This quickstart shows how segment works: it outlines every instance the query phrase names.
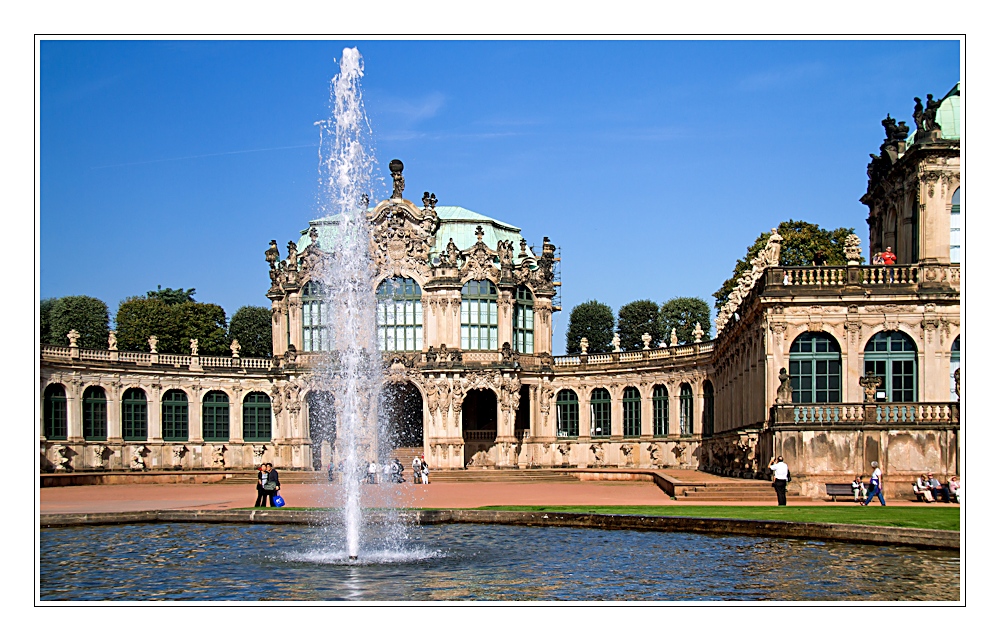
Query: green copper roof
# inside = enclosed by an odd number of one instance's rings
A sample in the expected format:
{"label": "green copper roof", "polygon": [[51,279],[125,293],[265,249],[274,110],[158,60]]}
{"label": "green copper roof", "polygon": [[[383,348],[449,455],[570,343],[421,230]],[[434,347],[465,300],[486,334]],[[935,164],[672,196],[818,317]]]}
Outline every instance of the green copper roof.
{"label": "green copper roof", "polygon": [[[460,250],[467,250],[476,244],[477,240],[475,233],[478,226],[483,226],[483,241],[490,249],[495,250],[500,239],[512,241],[515,265],[520,262],[517,257],[520,252],[520,228],[459,206],[441,206],[435,208],[441,222],[429,254],[433,260],[447,245],[452,238]],[[317,228],[319,248],[329,251],[333,247],[337,234],[339,219],[337,215],[311,220],[309,226]],[[302,253],[310,244],[309,227],[302,231],[297,244],[298,251]],[[533,257],[529,247],[528,254]]]}

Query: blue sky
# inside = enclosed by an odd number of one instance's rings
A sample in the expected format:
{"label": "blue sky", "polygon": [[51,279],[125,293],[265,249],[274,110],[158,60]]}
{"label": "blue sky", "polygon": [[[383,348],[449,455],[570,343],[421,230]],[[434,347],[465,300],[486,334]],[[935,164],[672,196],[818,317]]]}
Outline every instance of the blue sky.
{"label": "blue sky", "polygon": [[364,95],[383,175],[392,157],[405,161],[406,195],[416,201],[425,190],[436,192],[440,205],[458,205],[521,227],[523,235],[537,247],[547,235],[562,249],[563,313],[555,315],[555,353],[561,353],[570,309],[594,297],[615,309],[633,300],[696,296],[708,301],[758,234],[792,217],[831,227],[855,227],[865,240],[867,209],[857,201],[866,189],[868,153],[878,152],[885,113],[910,121],[914,96],[944,95],[960,78],[958,41],[303,41],[48,41],[40,46],[40,297],[82,294],[99,297],[114,311],[123,298],[161,286],[197,288],[196,300],[221,304],[230,315],[243,305],[267,305],[268,275],[263,253],[272,237],[284,247],[318,211],[317,121],[328,116],[328,86],[344,46],[357,46],[365,59]]}

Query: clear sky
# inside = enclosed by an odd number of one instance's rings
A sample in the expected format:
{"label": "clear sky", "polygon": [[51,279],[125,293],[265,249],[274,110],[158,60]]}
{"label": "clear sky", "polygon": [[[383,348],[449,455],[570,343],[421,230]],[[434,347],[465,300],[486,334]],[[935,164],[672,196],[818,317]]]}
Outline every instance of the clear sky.
{"label": "clear sky", "polygon": [[913,96],[944,95],[960,78],[958,41],[323,41],[45,41],[40,46],[40,297],[86,294],[106,301],[113,315],[120,300],[158,287],[197,288],[196,300],[221,304],[230,316],[242,305],[265,305],[269,281],[263,253],[272,237],[284,248],[318,212],[318,121],[328,116],[329,85],[344,46],[357,46],[366,61],[363,88],[381,171],[388,178],[388,160],[402,158],[409,199],[433,190],[442,205],[458,205],[515,225],[535,247],[548,235],[562,251],[563,313],[555,315],[554,351],[561,354],[571,307],[594,298],[616,308],[635,299],[695,296],[708,301],[758,234],[792,217],[828,227],[853,226],[865,242],[867,209],[857,201],[866,189],[868,153],[876,153],[884,135],[880,122],[888,112],[912,125]]}

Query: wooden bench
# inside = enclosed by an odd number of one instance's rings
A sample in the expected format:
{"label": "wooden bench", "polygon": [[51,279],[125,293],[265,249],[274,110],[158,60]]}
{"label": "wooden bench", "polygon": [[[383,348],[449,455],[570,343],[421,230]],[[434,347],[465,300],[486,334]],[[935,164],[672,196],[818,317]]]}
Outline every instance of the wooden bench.
{"label": "wooden bench", "polygon": [[838,496],[845,497],[850,497],[853,501],[854,497],[853,487],[851,483],[825,483],[826,492],[833,500],[835,503]]}

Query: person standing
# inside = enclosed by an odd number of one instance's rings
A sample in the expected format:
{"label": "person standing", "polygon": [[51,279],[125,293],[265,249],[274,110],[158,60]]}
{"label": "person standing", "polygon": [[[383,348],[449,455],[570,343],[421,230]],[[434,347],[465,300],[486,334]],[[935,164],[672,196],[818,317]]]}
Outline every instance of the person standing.
{"label": "person standing", "polygon": [[883,264],[887,266],[891,266],[896,263],[897,257],[892,251],[891,245],[885,249],[887,250],[882,253],[882,258]]}
{"label": "person standing", "polygon": [[257,482],[256,486],[257,494],[257,498],[254,507],[264,507],[266,500],[266,493],[263,488],[263,484],[266,480],[265,464],[262,464],[257,467]]}
{"label": "person standing", "polygon": [[879,466],[877,461],[872,461],[871,464],[873,471],[870,479],[868,495],[862,505],[867,506],[871,501],[877,495],[882,506],[887,505],[883,493],[883,486],[882,471]]}
{"label": "person standing", "polygon": [[789,473],[787,464],[783,462],[783,456],[772,457],[769,466],[774,474],[774,480],[772,484],[776,492],[778,505],[781,506],[786,506],[786,489],[789,477]]}
{"label": "person standing", "polygon": [[422,467],[421,462],[421,457],[415,456],[412,462],[413,476],[413,483],[417,484],[421,483],[421,471]]}
{"label": "person standing", "polygon": [[280,489],[280,482],[278,473],[271,463],[265,464],[266,476],[263,485],[263,489],[265,490],[269,503],[271,507],[276,507],[275,502],[275,496]]}
{"label": "person standing", "polygon": [[421,484],[429,484],[429,468],[427,464],[421,456]]}

